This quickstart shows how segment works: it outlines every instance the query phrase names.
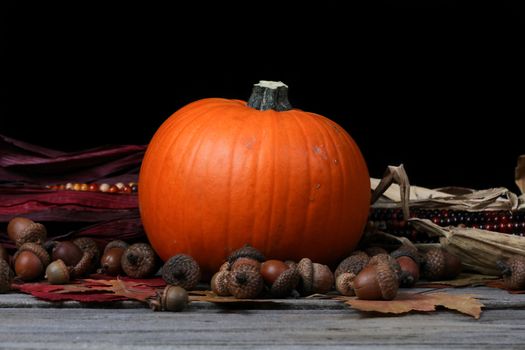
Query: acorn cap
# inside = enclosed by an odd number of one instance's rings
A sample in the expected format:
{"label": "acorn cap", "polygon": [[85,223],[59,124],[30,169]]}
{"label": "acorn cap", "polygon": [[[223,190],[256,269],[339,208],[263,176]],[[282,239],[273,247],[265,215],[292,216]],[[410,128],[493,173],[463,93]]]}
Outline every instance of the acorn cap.
{"label": "acorn cap", "polygon": [[239,266],[244,265],[248,265],[252,266],[255,270],[259,271],[261,268],[261,262],[250,257],[239,257],[241,258],[237,258],[232,264],[231,263],[230,270],[234,270],[238,268]]}
{"label": "acorn cap", "polygon": [[96,270],[98,264],[100,260],[101,255],[100,254],[100,250],[98,246],[94,240],[88,237],[81,237],[73,240],[73,243],[77,245],[83,252],[90,252],[92,257],[88,268],[86,274]]}
{"label": "acorn cap", "polygon": [[19,232],[16,236],[15,243],[18,248],[25,243],[33,242],[32,243],[42,244],[45,242],[47,235],[47,231],[43,224],[32,222]]}
{"label": "acorn cap", "polygon": [[93,251],[89,250],[85,251],[84,251],[82,256],[79,262],[74,266],[70,268],[70,273],[72,278],[74,278],[82,276],[87,274],[90,272],[93,265],[94,255]]}
{"label": "acorn cap", "polygon": [[199,283],[201,276],[201,271],[198,264],[191,256],[184,254],[179,254],[172,257],[166,261],[162,268],[162,277],[168,284],[182,287],[185,289],[192,289]]}
{"label": "acorn cap", "polygon": [[380,254],[373,256],[369,261],[369,265],[376,265],[381,263],[388,264],[397,275],[398,278],[400,278],[402,274],[402,271],[400,266],[396,259],[391,256],[392,255],[386,254]]}
{"label": "acorn cap", "polygon": [[247,244],[242,247],[234,251],[229,255],[227,259],[230,264],[234,264],[232,263],[239,258],[244,257],[246,257],[251,258],[260,262],[262,262],[266,260],[263,254],[258,250],[250,245]]}
{"label": "acorn cap", "polygon": [[353,289],[352,284],[353,281],[356,276],[354,273],[344,272],[337,277],[335,282],[336,286],[336,290],[341,294],[347,296],[353,296],[356,294],[355,293]]}
{"label": "acorn cap", "polygon": [[334,273],[336,279],[340,274],[347,272],[352,273],[356,275],[367,265],[370,259],[368,255],[362,251],[354,251],[351,255],[340,262]]}
{"label": "acorn cap", "polygon": [[229,296],[230,294],[229,289],[228,291],[228,286],[230,278],[230,271],[226,270],[221,270],[214,274],[211,280],[210,285],[212,291],[219,296]]}
{"label": "acorn cap", "polygon": [[290,295],[292,291],[296,288],[299,282],[300,278],[299,272],[298,272],[297,268],[292,267],[282,272],[272,285],[270,291],[271,295],[274,297],[281,298]]}
{"label": "acorn cap", "polygon": [[151,276],[156,272],[157,264],[156,265],[157,258],[155,253],[150,245],[146,243],[135,243],[126,249],[121,258],[121,265],[123,270],[129,277],[136,278],[143,278]]}
{"label": "acorn cap", "polygon": [[305,295],[311,293],[313,289],[313,265],[312,261],[308,258],[304,258],[299,261],[297,268],[300,276],[300,286],[299,286],[301,294]]}
{"label": "acorn cap", "polygon": [[10,290],[11,282],[13,274],[8,263],[3,259],[0,259],[0,293],[4,293]]}
{"label": "acorn cap", "polygon": [[106,245],[104,249],[104,254],[110,249],[114,248],[118,248],[127,249],[127,248],[129,245],[129,244],[121,240],[113,240]]}
{"label": "acorn cap", "polygon": [[264,285],[264,281],[262,275],[251,266],[247,265],[240,265],[237,269],[230,272],[230,280],[228,285],[228,289],[230,293],[236,298],[241,299],[247,299],[256,298],[260,294],[263,289]]}
{"label": "acorn cap", "polygon": [[377,273],[377,280],[380,287],[382,296],[384,300],[390,300],[394,299],[397,294],[399,283],[398,279],[397,274],[391,267],[391,265],[383,263],[379,263],[375,265]]}
{"label": "acorn cap", "polygon": [[525,289],[525,257],[519,255],[515,255],[503,261],[498,261],[497,263],[498,267],[502,270],[502,274],[505,285],[508,289],[516,290],[520,290]]}
{"label": "acorn cap", "polygon": [[461,270],[461,260],[456,256],[447,252],[441,248],[433,248],[426,252],[423,267],[423,274],[427,279],[432,280],[448,279],[453,278],[459,274]]}
{"label": "acorn cap", "polygon": [[15,254],[12,261],[16,261],[16,259],[21,252],[25,251],[29,251],[31,252],[39,258],[44,268],[45,269],[50,262],[50,257],[46,250],[39,244],[30,242],[26,243],[24,243],[18,250]]}

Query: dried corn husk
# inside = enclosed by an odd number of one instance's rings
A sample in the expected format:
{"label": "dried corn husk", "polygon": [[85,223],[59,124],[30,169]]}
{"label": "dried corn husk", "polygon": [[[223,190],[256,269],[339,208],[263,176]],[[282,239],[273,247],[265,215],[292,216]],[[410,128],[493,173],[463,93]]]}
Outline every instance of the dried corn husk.
{"label": "dried corn husk", "polygon": [[508,234],[471,228],[451,227],[445,228],[437,225],[426,219],[415,219],[409,219],[414,228],[425,233],[436,235],[440,237],[440,244],[444,249],[460,258],[465,269],[488,275],[499,275],[500,272],[495,263],[499,260],[504,259],[516,254],[525,256],[525,237],[516,236]]}

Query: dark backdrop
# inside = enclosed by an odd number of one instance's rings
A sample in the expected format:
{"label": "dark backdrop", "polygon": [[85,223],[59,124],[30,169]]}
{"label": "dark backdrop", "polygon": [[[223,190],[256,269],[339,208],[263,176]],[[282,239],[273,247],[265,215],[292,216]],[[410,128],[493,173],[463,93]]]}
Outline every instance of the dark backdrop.
{"label": "dark backdrop", "polygon": [[365,156],[372,176],[380,177],[386,165],[404,162],[413,183],[430,187],[457,185],[478,188],[506,186],[514,190],[513,171],[517,156],[525,153],[525,60],[523,11],[511,2],[464,4],[452,1],[426,1],[424,6],[405,1],[377,3],[372,7],[345,10],[335,5],[317,4],[286,10],[279,4],[262,3],[255,9],[199,4],[188,7],[166,7],[151,5],[6,5],[2,15],[1,133],[35,143],[66,150],[76,150],[111,143],[146,144],[164,119],[187,103],[205,97],[248,98],[252,84],[260,80],[281,80],[290,86],[290,100],[295,107],[322,114],[340,123],[356,140]]}

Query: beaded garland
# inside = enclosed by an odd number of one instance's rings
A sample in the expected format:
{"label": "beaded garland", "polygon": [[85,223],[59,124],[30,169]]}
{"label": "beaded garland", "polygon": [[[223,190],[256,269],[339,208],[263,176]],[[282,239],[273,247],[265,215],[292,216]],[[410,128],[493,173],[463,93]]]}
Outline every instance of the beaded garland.
{"label": "beaded garland", "polygon": [[88,184],[84,183],[73,183],[61,184],[49,185],[45,187],[52,190],[64,190],[79,191],[100,192],[107,193],[130,194],[138,192],[138,184],[134,182],[130,182],[127,184],[120,182],[114,184],[102,183],[101,184],[93,183]]}
{"label": "beaded garland", "polygon": [[[456,210],[438,209],[430,209],[410,208],[410,216],[429,220],[442,227],[462,225],[468,227],[497,232],[525,236],[525,211],[520,211],[513,212],[509,211],[486,211],[472,212]],[[438,241],[438,237],[430,237],[411,228],[403,218],[403,214],[401,208],[371,208],[369,216],[369,225],[397,236],[406,237],[414,242],[423,243],[434,243]]]}

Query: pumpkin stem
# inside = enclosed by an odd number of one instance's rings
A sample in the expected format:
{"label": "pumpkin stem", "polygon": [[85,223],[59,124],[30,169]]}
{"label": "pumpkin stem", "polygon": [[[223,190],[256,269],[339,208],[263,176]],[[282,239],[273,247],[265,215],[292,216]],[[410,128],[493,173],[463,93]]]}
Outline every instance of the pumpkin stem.
{"label": "pumpkin stem", "polygon": [[287,111],[293,109],[288,99],[288,86],[281,82],[267,81],[261,80],[258,84],[254,84],[252,92],[247,104],[250,107],[262,111],[272,109],[276,111]]}

